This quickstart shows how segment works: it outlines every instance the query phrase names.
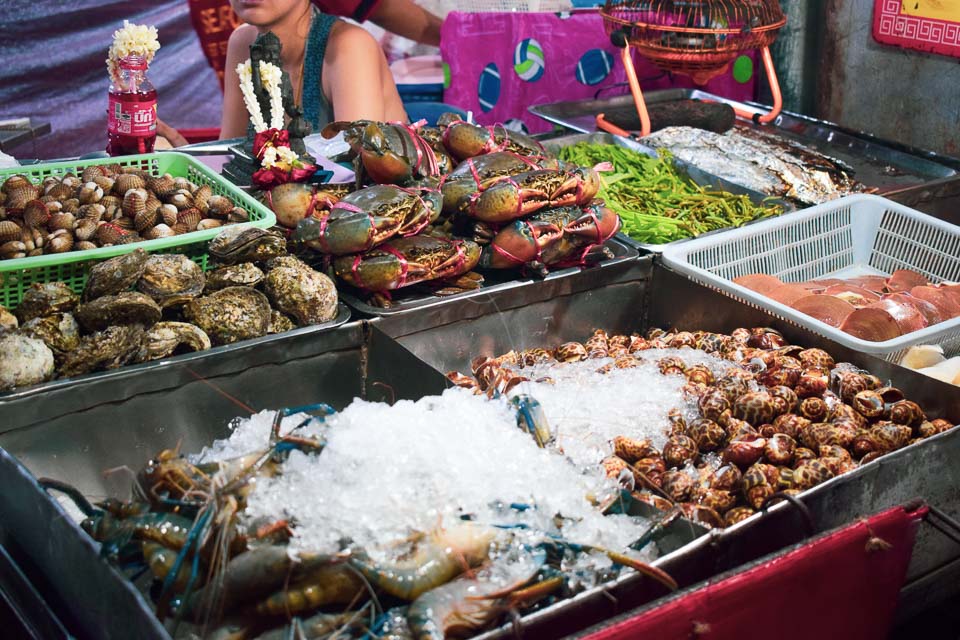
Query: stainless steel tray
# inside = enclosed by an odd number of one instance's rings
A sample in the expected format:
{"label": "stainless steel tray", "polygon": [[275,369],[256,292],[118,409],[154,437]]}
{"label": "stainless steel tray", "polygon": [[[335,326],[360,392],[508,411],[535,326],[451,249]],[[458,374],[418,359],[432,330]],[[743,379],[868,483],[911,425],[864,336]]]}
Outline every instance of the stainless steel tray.
{"label": "stainless steel tray", "polygon": [[[758,205],[764,202],[781,205],[785,213],[796,209],[795,205],[780,198],[774,198],[706,172],[696,166],[675,158],[675,166],[699,186],[708,186],[735,194],[748,196],[753,203]],[[651,157],[657,156],[657,151],[635,140],[603,132],[592,132],[565,135],[542,140],[543,145],[548,152],[557,153],[560,148],[583,142],[591,144],[612,144],[633,150]],[[663,244],[654,244],[640,242],[621,232],[616,238],[644,252],[658,253],[666,247],[687,241],[693,238],[683,239]],[[718,229],[701,235],[700,237],[722,232],[727,229]]]}
{"label": "stainless steel tray", "polygon": [[0,411],[4,417],[0,424],[1,433],[86,409],[101,404],[120,401],[133,395],[172,389],[197,380],[227,375],[246,368],[279,362],[300,343],[307,342],[348,322],[351,314],[347,306],[340,302],[336,318],[328,322],[295,329],[290,331],[159,360],[71,378],[60,379],[0,394]]}
{"label": "stainless steel tray", "polygon": [[566,279],[584,271],[608,269],[636,259],[639,254],[632,241],[625,237],[618,236],[605,244],[615,256],[590,267],[573,267],[552,271],[544,278],[529,277],[520,279],[520,272],[514,269],[494,270],[483,270],[484,282],[481,288],[447,296],[438,296],[423,288],[415,286],[391,292],[393,297],[393,304],[388,308],[377,307],[361,299],[361,292],[340,286],[340,298],[355,311],[367,317],[386,317],[403,313],[415,309],[424,311],[433,310],[459,300],[471,300],[483,298],[497,291],[506,289],[540,287],[543,283]]}
{"label": "stainless steel tray", "polygon": [[[799,327],[794,327],[691,281],[659,265],[653,256],[641,257],[617,281],[588,291],[544,299],[527,297],[524,290],[504,291],[488,300],[487,315],[459,316],[453,308],[446,323],[430,326],[412,313],[387,319],[379,325],[405,347],[439,371],[469,371],[470,359],[480,355],[494,356],[510,350],[557,345],[568,340],[584,340],[597,327],[619,333],[643,331],[652,326],[727,331],[739,326],[773,326],[795,343],[827,349],[839,361],[849,361],[867,369],[896,386],[924,407],[930,417],[944,417],[960,423],[960,389],[898,366],[843,347]],[[820,528],[836,527],[861,516],[920,496],[957,519],[960,515],[960,471],[951,460],[960,455],[960,429],[955,429],[896,452],[801,494]],[[925,527],[920,530],[901,603],[903,611],[914,611],[960,593],[960,548],[939,533]]]}
{"label": "stainless steel tray", "polygon": [[[757,125],[738,120],[737,127],[770,127],[775,129],[777,134],[787,139],[796,141],[849,164],[854,170],[854,177],[867,186],[876,188],[881,195],[955,175],[960,168],[960,161],[882,139],[865,132],[857,132],[839,125],[784,111],[770,125]],[[597,131],[595,119],[597,113],[635,115],[635,106],[632,96],[626,95],[604,99],[562,102],[528,107],[531,112],[551,122],[582,132]],[[644,93],[645,100],[650,104],[685,99],[699,99],[720,101],[756,113],[765,113],[770,108],[754,103],[742,103],[694,89],[672,89]]]}

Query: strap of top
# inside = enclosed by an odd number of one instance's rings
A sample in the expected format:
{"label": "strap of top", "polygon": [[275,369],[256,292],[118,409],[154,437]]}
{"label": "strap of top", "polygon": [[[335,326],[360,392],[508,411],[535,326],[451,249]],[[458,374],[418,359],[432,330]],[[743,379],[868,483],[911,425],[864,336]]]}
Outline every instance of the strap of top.
{"label": "strap of top", "polygon": [[[304,116],[311,124],[314,131],[318,131],[320,127],[330,121],[332,117],[332,108],[323,94],[321,82],[322,67],[330,30],[337,18],[333,16],[314,10],[306,45],[303,78],[302,105]],[[321,118],[326,121],[321,123]]]}

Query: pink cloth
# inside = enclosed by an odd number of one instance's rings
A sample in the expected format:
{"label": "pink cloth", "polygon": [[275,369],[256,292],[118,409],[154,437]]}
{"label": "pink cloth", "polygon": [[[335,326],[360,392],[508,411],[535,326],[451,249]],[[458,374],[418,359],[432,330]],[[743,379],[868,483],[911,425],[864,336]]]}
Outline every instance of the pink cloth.
{"label": "pink cloth", "polygon": [[[471,13],[451,12],[442,26],[441,55],[450,70],[450,84],[444,93],[444,102],[473,112],[475,120],[482,124],[504,123],[512,119],[521,119],[531,133],[550,131],[552,124],[528,112],[527,106],[562,101],[589,99],[629,93],[627,85],[615,86],[626,81],[619,50],[611,44],[598,11],[592,9],[568,14],[540,13]],[[648,90],[696,86],[689,77],[665,75],[650,62],[634,55],[635,67],[643,89]],[[755,99],[756,71],[745,84],[734,80],[731,67],[724,74],[713,79],[703,87],[706,91],[740,101]],[[588,52],[597,48],[609,54],[610,72],[595,84],[585,84],[582,80],[596,81],[604,74],[588,64],[577,67]],[[518,48],[521,56],[534,61],[524,72],[530,80],[523,80],[513,66]],[[542,50],[542,72],[538,71],[538,56],[535,48],[523,48],[522,41],[533,38]],[[499,94],[492,100],[491,86],[496,86],[496,76],[483,70],[493,63],[499,75]],[[486,105],[481,104],[478,88],[484,83]],[[595,52],[587,56],[587,61],[597,62],[599,54]],[[748,52],[757,71],[757,52]]]}

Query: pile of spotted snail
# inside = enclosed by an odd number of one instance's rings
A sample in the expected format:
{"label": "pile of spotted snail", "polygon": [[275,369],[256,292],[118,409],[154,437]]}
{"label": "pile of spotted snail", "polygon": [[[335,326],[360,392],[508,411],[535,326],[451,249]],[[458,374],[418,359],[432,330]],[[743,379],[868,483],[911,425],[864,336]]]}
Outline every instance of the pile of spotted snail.
{"label": "pile of spotted snail", "polygon": [[8,390],[60,377],[65,378],[231,343],[328,321],[337,315],[338,297],[331,279],[287,253],[285,237],[276,232],[238,224],[225,229],[211,241],[208,252],[221,266],[206,273],[189,257],[179,254],[148,254],[142,249],[93,265],[81,297],[63,282],[35,283],[12,312],[0,306],[0,390]]}
{"label": "pile of spotted snail", "polygon": [[183,177],[174,177],[169,174],[155,176],[136,167],[122,167],[117,164],[87,166],[79,177],[72,173],[44,178],[39,184],[34,184],[28,176],[15,175],[6,179],[0,187],[0,259],[12,259],[62,253],[163,238],[250,220],[249,212],[226,196],[215,194],[209,185],[198,185]]}
{"label": "pile of spotted snail", "polygon": [[447,376],[456,384],[490,395],[506,393],[527,379],[522,368],[545,362],[565,363],[604,358],[600,371],[636,367],[649,349],[698,349],[730,361],[730,367],[719,376],[703,365],[687,366],[681,357],[664,357],[656,361],[661,374],[685,376],[684,393],[696,399],[700,417],[688,422],[677,409],[670,410],[669,438],[660,450],[647,439],[637,440],[624,433],[609,443],[609,455],[602,463],[609,476],[622,479],[625,472],[632,477],[633,497],[663,510],[679,507],[686,516],[709,527],[727,527],[751,516],[776,494],[794,495],[895,450],[954,427],[944,418],[929,419],[920,406],[877,377],[848,363],[837,363],[827,351],[788,344],[781,334],[770,328],[738,328],[729,335],[705,332],[652,330],[648,335],[609,335],[598,329],[585,343],[569,342],[552,349],[513,351],[495,358],[479,357],[472,362],[472,377],[451,371]]}

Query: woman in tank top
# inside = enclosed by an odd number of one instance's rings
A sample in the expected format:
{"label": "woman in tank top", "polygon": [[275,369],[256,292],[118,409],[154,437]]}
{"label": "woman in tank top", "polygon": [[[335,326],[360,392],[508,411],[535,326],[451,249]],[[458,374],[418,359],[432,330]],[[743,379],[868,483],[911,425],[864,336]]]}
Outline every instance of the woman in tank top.
{"label": "woman in tank top", "polygon": [[406,114],[382,50],[374,38],[365,30],[314,10],[309,0],[231,0],[231,5],[244,24],[237,28],[229,38],[226,61],[221,139],[243,136],[247,130],[248,115],[241,95],[236,66],[249,58],[249,47],[260,33],[272,31],[282,42],[281,61],[293,87],[295,102],[301,105],[305,116],[315,132],[333,120],[350,120],[406,121]]}

